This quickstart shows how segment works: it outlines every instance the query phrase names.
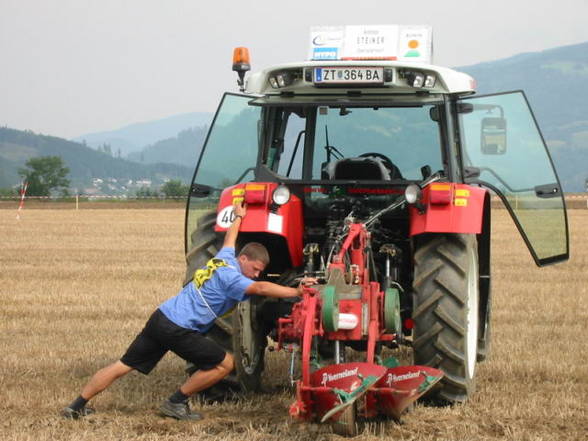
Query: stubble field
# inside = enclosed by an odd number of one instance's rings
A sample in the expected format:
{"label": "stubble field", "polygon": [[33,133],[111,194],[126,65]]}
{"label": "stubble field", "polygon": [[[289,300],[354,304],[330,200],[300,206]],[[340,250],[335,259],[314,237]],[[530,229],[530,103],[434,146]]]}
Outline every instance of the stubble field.
{"label": "stubble field", "polygon": [[[64,421],[57,413],[77,395],[84,382],[100,367],[119,358],[157,304],[176,293],[183,279],[183,209],[25,210],[18,222],[14,210],[0,210],[0,349],[0,440],[276,440],[342,440],[327,427],[290,421],[287,410],[294,397],[287,387],[287,362],[283,354],[268,354],[264,393],[240,401],[208,406],[195,405],[208,416],[203,422],[178,422],[158,416],[157,406],[184,380],[183,362],[169,353],[149,377],[133,372],[92,402],[99,413],[82,421]],[[504,210],[495,210],[493,232],[493,353],[488,361],[478,366],[478,390],[468,404],[446,408],[416,406],[401,425],[390,422],[369,423],[357,440],[586,440],[588,436],[588,210],[570,210],[572,257],[568,263],[537,269]]]}

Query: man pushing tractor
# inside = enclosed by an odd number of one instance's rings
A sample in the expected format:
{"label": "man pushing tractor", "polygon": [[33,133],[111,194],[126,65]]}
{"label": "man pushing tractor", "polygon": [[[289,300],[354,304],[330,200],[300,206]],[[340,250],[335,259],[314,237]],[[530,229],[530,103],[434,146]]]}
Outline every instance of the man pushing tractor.
{"label": "man pushing tractor", "polygon": [[211,327],[214,320],[232,310],[238,302],[246,301],[252,294],[280,298],[301,296],[303,284],[314,283],[314,279],[306,279],[296,288],[285,287],[266,281],[255,281],[270,261],[264,245],[249,242],[235,257],[235,246],[241,221],[246,215],[245,204],[234,205],[234,221],[226,233],[222,247],[218,254],[203,267],[195,272],[192,282],[188,284],[174,297],[161,304],[151,316],[143,329],[131,344],[121,359],[97,371],[83,388],[80,395],[61,412],[64,417],[74,419],[94,413],[93,409],[85,406],[88,401],[107,388],[116,380],[135,370],[147,375],[167,352],[171,351],[198,368],[175,393],[160,405],[160,413],[181,420],[202,420],[202,414],[191,411],[188,402],[190,396],[212,386],[229,374],[234,368],[233,357],[212,340],[206,338],[204,334]]}

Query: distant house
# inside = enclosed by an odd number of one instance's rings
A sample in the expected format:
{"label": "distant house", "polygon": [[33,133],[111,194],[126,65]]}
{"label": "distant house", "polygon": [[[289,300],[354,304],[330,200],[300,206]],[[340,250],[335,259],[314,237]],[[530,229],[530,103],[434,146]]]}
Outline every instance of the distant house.
{"label": "distant house", "polygon": [[149,187],[152,185],[152,181],[148,179],[143,179],[135,181],[135,185],[139,187]]}

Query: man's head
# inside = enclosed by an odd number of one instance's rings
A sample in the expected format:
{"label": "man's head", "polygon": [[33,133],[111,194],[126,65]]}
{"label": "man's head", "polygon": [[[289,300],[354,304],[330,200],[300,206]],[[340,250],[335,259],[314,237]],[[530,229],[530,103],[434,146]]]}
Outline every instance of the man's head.
{"label": "man's head", "polygon": [[242,274],[251,279],[256,279],[269,263],[269,254],[266,248],[261,244],[255,242],[251,242],[246,244],[240,252],[237,258]]}

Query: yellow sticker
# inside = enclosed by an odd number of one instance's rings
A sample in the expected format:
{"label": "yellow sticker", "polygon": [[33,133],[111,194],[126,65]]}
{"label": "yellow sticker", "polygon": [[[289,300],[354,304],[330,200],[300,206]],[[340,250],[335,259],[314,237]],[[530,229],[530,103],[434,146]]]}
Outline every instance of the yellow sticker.
{"label": "yellow sticker", "polygon": [[236,197],[234,198],[233,199],[232,204],[234,205],[242,203],[244,199],[243,197]]}
{"label": "yellow sticker", "polygon": [[470,195],[470,191],[466,189],[456,189],[455,194],[458,197],[469,197]]}
{"label": "yellow sticker", "polygon": [[245,193],[245,189],[241,188],[237,188],[239,189],[233,189],[232,192],[232,196],[243,196]]}
{"label": "yellow sticker", "polygon": [[265,190],[265,187],[267,187],[263,184],[246,184],[245,189],[247,190],[254,191],[261,190]]}
{"label": "yellow sticker", "polygon": [[468,200],[463,198],[455,198],[454,203],[455,206],[467,206],[468,204]]}

